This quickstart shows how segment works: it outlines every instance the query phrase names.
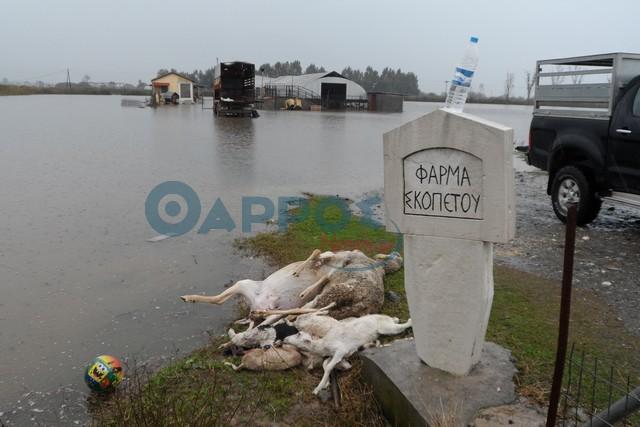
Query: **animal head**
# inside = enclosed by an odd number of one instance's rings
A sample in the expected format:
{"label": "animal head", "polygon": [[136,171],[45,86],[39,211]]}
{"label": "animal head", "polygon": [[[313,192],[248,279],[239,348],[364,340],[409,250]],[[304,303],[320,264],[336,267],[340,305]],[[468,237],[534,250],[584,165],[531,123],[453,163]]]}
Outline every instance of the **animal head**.
{"label": "animal head", "polygon": [[237,333],[232,329],[229,329],[228,334],[232,344],[241,347],[246,348],[261,347],[274,344],[276,337],[276,332],[273,327],[256,327],[243,332]]}
{"label": "animal head", "polygon": [[390,274],[395,272],[399,270],[403,265],[403,259],[398,252],[394,251],[387,255],[385,254],[379,254],[375,256],[375,260],[382,260],[384,269],[386,274]]}
{"label": "animal head", "polygon": [[292,345],[299,349],[299,350],[308,352],[312,352],[313,342],[312,336],[305,332],[300,332],[296,334],[289,336],[284,339],[284,343]]}

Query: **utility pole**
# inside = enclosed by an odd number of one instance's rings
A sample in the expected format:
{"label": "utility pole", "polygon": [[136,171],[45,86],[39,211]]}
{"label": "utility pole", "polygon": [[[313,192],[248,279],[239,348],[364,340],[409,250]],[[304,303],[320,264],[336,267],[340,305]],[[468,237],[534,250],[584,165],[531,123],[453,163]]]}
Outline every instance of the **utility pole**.
{"label": "utility pole", "polygon": [[70,91],[71,89],[71,84],[69,68],[67,68],[67,86]]}

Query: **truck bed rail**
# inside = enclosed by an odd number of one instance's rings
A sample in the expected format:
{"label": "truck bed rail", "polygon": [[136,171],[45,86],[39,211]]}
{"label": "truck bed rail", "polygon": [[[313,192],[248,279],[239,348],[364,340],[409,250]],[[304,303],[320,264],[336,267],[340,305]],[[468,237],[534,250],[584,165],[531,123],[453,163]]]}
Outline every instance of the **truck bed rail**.
{"label": "truck bed rail", "polygon": [[619,91],[634,77],[640,74],[640,54],[620,53],[564,58],[538,61],[536,66],[534,115],[541,116],[581,117],[609,119]]}

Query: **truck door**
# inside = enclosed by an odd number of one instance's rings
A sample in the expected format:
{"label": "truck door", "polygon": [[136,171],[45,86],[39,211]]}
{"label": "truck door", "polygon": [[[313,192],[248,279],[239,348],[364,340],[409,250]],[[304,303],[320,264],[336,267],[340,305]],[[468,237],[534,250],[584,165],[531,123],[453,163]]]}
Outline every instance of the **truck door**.
{"label": "truck door", "polygon": [[608,149],[608,178],[614,191],[640,194],[640,85],[635,85],[624,95],[616,109],[610,125]]}

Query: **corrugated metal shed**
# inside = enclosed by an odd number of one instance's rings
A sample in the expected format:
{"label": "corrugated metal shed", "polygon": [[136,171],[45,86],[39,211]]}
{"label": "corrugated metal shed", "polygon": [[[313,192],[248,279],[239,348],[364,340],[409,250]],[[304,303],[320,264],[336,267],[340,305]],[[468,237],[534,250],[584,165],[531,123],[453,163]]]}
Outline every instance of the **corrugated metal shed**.
{"label": "corrugated metal shed", "polygon": [[345,78],[337,72],[334,71],[326,73],[318,73],[298,75],[290,75],[273,78],[265,76],[256,75],[256,87],[267,86],[277,87],[296,86],[302,87],[320,96],[321,92],[322,83],[337,84],[346,84],[346,91],[347,99],[366,99],[367,95],[366,90],[361,86],[355,82]]}

